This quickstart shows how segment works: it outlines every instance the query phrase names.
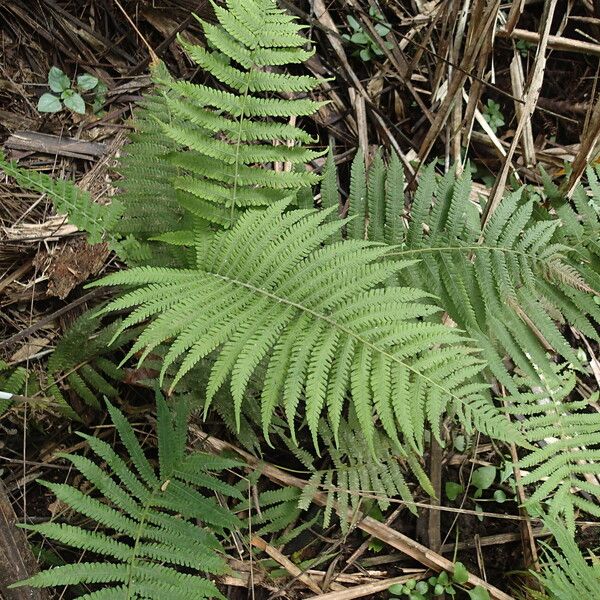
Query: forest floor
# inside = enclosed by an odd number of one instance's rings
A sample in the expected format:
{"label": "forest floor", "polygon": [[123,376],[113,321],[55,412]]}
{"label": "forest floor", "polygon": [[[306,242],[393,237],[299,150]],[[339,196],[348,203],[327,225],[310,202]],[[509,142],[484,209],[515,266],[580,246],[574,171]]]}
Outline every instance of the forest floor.
{"label": "forest floor", "polygon": [[[325,82],[317,96],[332,101],[305,124],[325,144],[332,143],[343,190],[348,188],[350,162],[358,146],[395,148],[409,173],[415,160],[470,164],[475,193],[494,198],[503,191],[509,175],[538,186],[541,166],[568,192],[579,180],[600,139],[600,104],[596,102],[600,63],[600,9],[597,1],[508,2],[491,36],[484,20],[484,0],[387,0],[285,0],[281,3],[309,26],[305,34],[313,40],[316,52],[306,67]],[[175,41],[177,34],[201,44],[201,34],[191,12],[212,20],[210,2],[203,0],[0,0],[0,144],[11,158],[53,176],[72,179],[101,203],[111,200],[115,160],[123,148],[133,107],[151,84],[148,70],[151,48],[178,79],[202,79]],[[81,232],[53,213],[50,202],[0,175],[0,358],[12,367],[23,366],[43,380],[47,362],[58,339],[85,310],[99,302],[102,292],[84,290],[85,282],[120,266],[104,245],[86,246]],[[451,560],[461,560],[472,572],[505,591],[514,588],[534,557],[531,551],[542,530],[520,513],[514,495],[512,470],[500,461],[496,447],[483,438],[470,448],[460,436],[445,448],[433,447],[425,464],[438,493],[440,505],[418,490],[419,519],[401,506],[380,517],[388,526]],[[25,394],[30,400],[0,417],[0,506],[10,507],[20,521],[41,522],[63,510],[35,480],[66,481],[72,474],[56,454],[81,448],[75,430],[99,431],[106,416],[85,405],[65,386],[64,392],[81,422],[67,421],[48,400],[43,385]],[[421,573],[423,566],[400,550],[356,532],[344,539],[338,528],[315,533],[308,530],[295,547],[285,548],[285,555],[306,560],[321,556],[336,556],[308,573],[322,584],[336,579],[349,587],[371,585],[405,573]],[[89,73],[105,84],[106,94],[83,94],[89,109],[82,115],[66,110],[51,115],[37,110],[51,67],[58,67],[72,80]],[[484,490],[480,500],[467,493],[456,503],[446,483],[467,487],[474,470],[484,467],[507,474],[500,485]],[[139,377],[132,369],[123,391],[123,405],[145,431],[152,394],[134,384]],[[314,594],[292,575],[256,594],[306,597]],[[583,347],[591,355],[590,388],[599,386],[598,347]],[[277,452],[262,458],[280,466],[294,466],[292,458]],[[598,531],[592,528],[583,546],[598,546]],[[244,587],[229,592],[232,599],[249,595]],[[47,555],[61,556],[62,549],[43,548]],[[289,570],[280,551],[271,555]],[[343,598],[367,596],[368,586],[356,595]],[[228,435],[215,426],[215,436]],[[96,114],[89,106],[98,99]]]}

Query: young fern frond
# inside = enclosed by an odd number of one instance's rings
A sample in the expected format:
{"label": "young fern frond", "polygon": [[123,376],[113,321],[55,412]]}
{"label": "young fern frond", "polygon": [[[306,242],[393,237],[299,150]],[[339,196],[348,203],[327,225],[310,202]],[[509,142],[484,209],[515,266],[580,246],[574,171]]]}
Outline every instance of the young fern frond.
{"label": "young fern frond", "polygon": [[52,522],[24,527],[66,545],[98,555],[98,560],[51,568],[13,586],[51,587],[78,584],[104,584],[100,589],[78,598],[181,599],[223,598],[215,585],[204,574],[222,574],[228,570],[218,536],[221,531],[237,528],[240,522],[230,511],[203,495],[201,490],[213,490],[241,500],[242,496],[236,488],[224,483],[214,475],[220,471],[238,466],[238,462],[198,453],[186,454],[187,414],[181,403],[171,413],[162,397],[157,395],[158,418],[159,468],[158,473],[145,456],[131,426],[120,411],[107,402],[107,407],[120,438],[131,458],[135,470],[129,467],[105,441],[83,434],[93,453],[108,466],[106,471],[84,456],[64,455],[90,484],[102,494],[104,502],[67,484],[44,483],[62,502],[101,527],[98,531]]}
{"label": "young fern frond", "polygon": [[[554,351],[576,366],[580,366],[577,355],[560,331],[560,324],[570,322],[591,339],[599,339],[593,323],[600,323],[600,307],[593,300],[594,286],[598,276],[598,262],[577,260],[577,254],[567,244],[572,237],[566,238],[559,220],[527,198],[523,188],[505,198],[485,227],[481,230],[478,206],[470,200],[471,183],[468,173],[457,178],[453,171],[438,179],[432,164],[424,170],[411,206],[409,223],[404,234],[401,221],[404,210],[401,164],[393,157],[384,179],[381,160],[377,156],[368,174],[363,177],[362,155],[357,155],[353,169],[349,214],[364,216],[368,224],[367,239],[401,245],[390,252],[389,257],[418,260],[417,265],[399,274],[398,283],[423,289],[439,299],[440,304],[450,317],[480,348],[492,374],[512,392],[518,391],[503,359],[507,354],[516,366],[534,382],[540,383],[540,373],[548,380],[555,376],[547,351]],[[362,227],[349,222],[348,235],[361,237]]]}
{"label": "young fern frond", "polygon": [[301,63],[313,54],[302,49],[307,40],[298,33],[303,29],[268,0],[229,0],[224,8],[212,2],[219,25],[213,25],[199,19],[211,49],[189,44],[180,38],[179,42],[194,62],[226,87],[227,91],[204,85],[163,79],[162,83],[170,91],[163,96],[166,108],[173,118],[166,120],[159,113],[155,115],[167,140],[180,148],[171,157],[172,164],[182,172],[174,182],[180,204],[195,215],[218,225],[231,226],[240,210],[267,205],[287,197],[293,197],[298,189],[314,184],[319,178],[303,169],[276,171],[271,167],[276,161],[300,166],[323,154],[300,146],[314,141],[306,132],[293,124],[280,122],[281,118],[294,118],[316,112],[323,103],[308,99],[273,98],[272,94],[308,93],[319,85],[316,78],[272,71],[272,67]]}
{"label": "young fern frond", "polygon": [[288,203],[279,202],[268,209],[243,215],[231,231],[221,232],[195,270],[139,268],[112,275],[93,285],[129,286],[136,288],[110,303],[104,311],[135,308],[120,326],[119,332],[145,320],[152,319],[130,351],[129,356],[143,349],[141,360],[159,345],[169,341],[170,347],[162,368],[162,376],[177,361],[182,360],[172,386],[203,358],[218,350],[207,386],[207,406],[228,378],[237,420],[249,381],[261,363],[266,364],[261,399],[264,432],[267,436],[274,410],[282,407],[292,431],[300,403],[304,401],[307,422],[316,444],[320,416],[326,412],[335,437],[346,402],[346,392],[351,391],[354,410],[368,443],[372,445],[375,413],[386,433],[395,441],[403,433],[406,443],[421,450],[426,421],[439,436],[439,421],[449,403],[462,417],[464,423],[502,439],[518,440],[505,418],[495,412],[485,396],[486,387],[478,378],[482,366],[457,329],[422,321],[438,310],[423,291],[407,287],[380,288],[380,284],[413,263],[383,259],[389,247],[364,241],[339,242],[323,247],[322,243],[344,226],[341,221],[326,223],[328,211],[302,210],[284,212]]}

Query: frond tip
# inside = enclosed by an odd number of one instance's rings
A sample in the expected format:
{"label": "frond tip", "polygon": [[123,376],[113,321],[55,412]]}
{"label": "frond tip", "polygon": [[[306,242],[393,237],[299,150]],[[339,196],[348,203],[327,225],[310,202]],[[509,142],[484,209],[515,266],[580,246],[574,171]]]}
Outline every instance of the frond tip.
{"label": "frond tip", "polygon": [[388,246],[366,241],[341,241],[322,246],[344,226],[342,221],[327,222],[330,210],[297,210],[285,212],[286,202],[279,202],[263,212],[246,212],[231,230],[219,234],[198,270],[139,268],[108,276],[94,285],[123,285],[137,288],[111,303],[105,311],[135,308],[121,326],[121,330],[147,319],[153,319],[130,350],[129,357],[143,350],[141,361],[157,346],[169,340],[170,348],[164,360],[162,375],[177,361],[181,361],[173,386],[204,357],[218,351],[206,389],[208,405],[219,388],[229,379],[237,419],[250,379],[261,365],[266,366],[261,402],[265,434],[275,410],[282,408],[292,430],[303,399],[307,423],[316,440],[320,415],[325,412],[336,436],[348,392],[367,441],[373,441],[374,414],[392,440],[403,434],[407,443],[420,450],[427,421],[438,435],[440,419],[449,403],[476,425],[493,428],[500,438],[513,438],[506,420],[495,414],[483,395],[484,386],[476,381],[482,364],[465,344],[459,330],[423,320],[439,310],[426,293],[411,287],[380,287],[383,282],[413,262],[384,259]]}

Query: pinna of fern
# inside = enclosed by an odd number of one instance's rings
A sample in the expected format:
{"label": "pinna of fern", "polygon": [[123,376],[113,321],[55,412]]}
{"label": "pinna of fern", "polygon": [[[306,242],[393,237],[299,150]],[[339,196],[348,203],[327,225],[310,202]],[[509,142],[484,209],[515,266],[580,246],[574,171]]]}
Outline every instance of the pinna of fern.
{"label": "pinna of fern", "polygon": [[144,454],[131,426],[120,411],[107,402],[107,407],[114,425],[135,469],[131,469],[106,442],[96,437],[82,435],[92,451],[107,466],[105,470],[86,457],[68,454],[64,456],[103,497],[103,501],[66,484],[44,483],[60,501],[101,527],[101,532],[73,525],[52,522],[24,527],[56,541],[99,556],[102,560],[77,563],[50,568],[12,586],[48,587],[81,584],[91,585],[97,589],[78,597],[87,600],[131,598],[184,600],[223,597],[213,582],[206,578],[206,574],[223,574],[228,570],[219,538],[221,533],[241,525],[235,515],[201,492],[207,490],[242,500],[243,496],[236,488],[223,482],[216,476],[220,471],[238,466],[236,461],[198,452],[188,454],[185,449],[187,434],[187,411],[181,402],[171,412],[161,395],[157,395],[159,469],[157,473]]}
{"label": "pinna of fern", "polygon": [[575,519],[577,511],[584,511],[596,517],[600,517],[600,487],[596,478],[600,475],[600,415],[592,406],[598,397],[597,393],[589,398],[578,400],[572,399],[577,381],[572,372],[557,373],[560,383],[556,385],[546,385],[543,391],[512,395],[506,409],[534,449],[523,454],[517,466],[526,473],[521,480],[523,486],[532,486],[533,490],[526,503],[531,512],[537,511],[541,505],[547,505],[545,509],[551,519],[562,518],[571,534],[575,532]]}
{"label": "pinna of fern", "polygon": [[541,571],[532,571],[531,575],[540,582],[545,592],[542,597],[536,590],[528,590],[534,598],[542,600],[580,600],[584,598],[596,598],[598,594],[598,585],[600,581],[600,562],[597,556],[590,552],[587,558],[578,547],[576,542],[571,534],[560,521],[546,515],[543,520],[545,527],[549,529],[556,543],[557,549],[545,543],[543,555],[540,563]]}
{"label": "pinna of fern", "polygon": [[243,215],[231,230],[218,233],[208,253],[200,256],[196,269],[137,268],[110,275],[94,285],[129,286],[135,288],[109,304],[104,311],[134,309],[121,325],[119,331],[151,319],[127,356],[141,351],[141,361],[162,342],[171,344],[163,362],[161,378],[171,365],[180,362],[173,386],[203,358],[217,352],[206,389],[207,407],[217,391],[229,380],[237,420],[249,381],[260,365],[266,364],[261,395],[262,420],[266,437],[274,410],[282,408],[293,433],[300,403],[304,399],[306,420],[316,445],[319,419],[325,411],[335,438],[349,390],[357,417],[368,443],[373,443],[374,413],[388,436],[397,441],[402,433],[405,443],[421,452],[426,422],[439,438],[439,421],[450,403],[465,423],[498,438],[518,440],[518,435],[485,397],[487,388],[478,377],[483,365],[458,330],[424,320],[438,310],[426,293],[411,287],[381,287],[381,283],[413,263],[383,259],[389,247],[364,241],[342,241],[326,246],[321,245],[344,225],[340,220],[324,224],[329,211],[303,210],[286,211],[287,200],[262,211],[251,211]]}
{"label": "pinna of fern", "polygon": [[[167,140],[179,147],[170,157],[170,163],[180,171],[173,181],[180,204],[197,216],[219,225],[231,225],[240,210],[268,205],[286,197],[293,197],[298,189],[314,184],[318,177],[302,167],[321,153],[302,146],[316,141],[301,128],[282,119],[294,120],[298,117],[315,113],[323,103],[306,98],[289,99],[289,93],[307,93],[319,85],[317,78],[280,72],[273,69],[303,62],[313,54],[303,49],[308,41],[298,33],[303,27],[269,0],[227,0],[225,8],[211,2],[219,24],[215,25],[200,20],[209,48],[193,45],[179,37],[179,42],[192,60],[227,89],[216,89],[212,86],[159,78],[158,82],[167,89],[164,100],[169,116],[155,115]],[[276,171],[272,167],[277,161],[302,168]],[[274,94],[287,96],[278,99]]]}

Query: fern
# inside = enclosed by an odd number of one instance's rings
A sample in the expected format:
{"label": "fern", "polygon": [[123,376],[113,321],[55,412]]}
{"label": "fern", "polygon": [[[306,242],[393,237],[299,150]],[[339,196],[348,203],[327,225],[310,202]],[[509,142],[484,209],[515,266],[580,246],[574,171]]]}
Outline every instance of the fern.
{"label": "fern", "polygon": [[[581,552],[573,538],[561,522],[546,517],[544,524],[550,530],[558,545],[558,550],[545,544],[545,551],[541,566],[541,573],[532,572],[532,576],[539,580],[547,595],[543,597],[552,600],[579,600],[583,598],[595,598],[598,594],[598,585],[600,581],[600,560],[591,552],[588,560]],[[531,594],[538,594],[532,590]]]}
{"label": "fern", "polygon": [[552,519],[565,518],[568,530],[574,532],[576,511],[582,510],[595,516],[600,516],[600,485],[586,477],[600,475],[600,415],[594,410],[589,410],[591,402],[597,399],[597,394],[588,400],[569,400],[569,395],[575,387],[576,379],[572,373],[561,376],[561,385],[554,389],[546,389],[544,393],[512,395],[508,413],[517,417],[520,429],[529,442],[539,447],[520,459],[519,468],[529,471],[522,479],[521,484],[535,486],[527,504],[532,512],[537,512],[537,507],[543,502],[549,503],[549,515]]}
{"label": "fern", "polygon": [[[80,189],[71,182],[62,180],[56,180],[47,175],[32,170],[18,167],[15,162],[7,160],[0,151],[0,169],[7,175],[14,178],[22,188],[32,190],[46,195],[52,202],[56,211],[67,215],[70,223],[89,234],[88,240],[91,245],[100,242],[106,237],[106,232],[111,231],[120,215],[122,208],[121,204],[115,200],[107,205],[97,203],[92,200],[89,193]],[[109,240],[114,240],[109,234]]]}
{"label": "fern", "polygon": [[[62,337],[48,362],[47,371],[48,378],[46,389],[55,399],[69,417],[77,416],[66,399],[63,390],[67,387],[89,406],[99,410],[100,406],[97,396],[115,398],[118,394],[115,383],[123,380],[124,373],[107,355],[107,347],[119,325],[119,320],[106,327],[102,327],[99,319],[88,312],[79,317]],[[113,345],[110,352],[114,352],[132,339],[133,331],[127,335],[120,336],[118,342]]]}
{"label": "fern", "polygon": [[169,89],[164,98],[169,120],[156,113],[166,141],[177,146],[169,161],[182,172],[173,181],[180,204],[198,217],[220,225],[230,225],[240,210],[267,205],[287,197],[294,197],[297,190],[315,183],[318,177],[301,169],[278,172],[269,166],[276,162],[303,165],[322,153],[304,148],[301,144],[315,141],[302,129],[278,119],[312,114],[323,104],[306,98],[294,99],[273,98],[272,94],[307,93],[318,85],[317,78],[275,72],[272,67],[304,62],[313,53],[301,49],[307,42],[298,32],[303,28],[268,0],[229,0],[225,8],[212,3],[219,23],[215,26],[199,19],[212,51],[190,44],[179,38],[179,42],[193,61],[228,89],[221,91],[210,86],[159,78],[160,83]]}
{"label": "fern", "polygon": [[[182,148],[164,135],[160,124],[157,120],[158,116],[172,124],[178,123],[184,126],[169,109],[166,99],[168,92],[164,86],[157,85],[155,89],[143,99],[135,110],[132,122],[134,129],[128,138],[129,142],[124,148],[117,167],[120,178],[117,183],[119,190],[118,199],[123,207],[123,212],[114,226],[115,234],[124,238],[118,249],[119,256],[130,264],[153,264],[163,266],[186,266],[186,253],[166,240],[161,244],[156,242],[164,237],[191,231],[193,227],[193,218],[180,205],[173,182],[180,173],[180,169],[171,163],[170,157],[175,155]],[[165,67],[161,62],[153,71],[154,79],[170,80]]]}
{"label": "fern", "polygon": [[[413,495],[406,480],[405,473],[407,464],[426,492],[435,495],[431,484],[416,457],[395,446],[383,431],[375,431],[374,456],[372,450],[365,441],[360,426],[353,418],[354,423],[343,420],[340,424],[337,444],[327,422],[321,422],[319,432],[322,442],[327,448],[326,456],[332,463],[330,468],[318,468],[312,456],[299,456],[312,474],[299,499],[299,507],[304,510],[310,506],[314,493],[319,490],[327,495],[327,502],[324,517],[324,527],[328,527],[334,505],[340,515],[340,525],[343,533],[347,535],[351,523],[346,517],[349,511],[355,512],[360,510],[363,502],[371,503],[374,499],[382,511],[386,511],[390,505],[390,499],[400,497],[412,512],[416,514]],[[293,445],[280,433],[293,452]]]}
{"label": "fern", "polygon": [[4,361],[0,359],[0,416],[10,408],[12,401],[11,399],[13,395],[21,393],[24,389],[26,384],[28,373],[26,369],[22,367],[17,367],[13,369]]}
{"label": "fern", "polygon": [[153,319],[130,350],[129,356],[143,349],[140,361],[161,343],[172,340],[162,368],[162,375],[178,360],[183,358],[172,387],[201,359],[218,349],[207,387],[207,405],[229,377],[237,423],[249,379],[263,360],[267,363],[261,399],[263,427],[267,436],[274,410],[281,406],[293,431],[299,404],[304,397],[308,425],[316,444],[319,418],[325,410],[336,437],[348,390],[352,391],[352,404],[368,443],[373,444],[373,412],[392,440],[403,432],[408,444],[420,449],[426,421],[439,436],[439,420],[449,402],[465,422],[502,439],[514,439],[512,429],[485,399],[485,385],[476,380],[482,364],[464,344],[459,331],[419,319],[432,315],[438,308],[429,303],[427,294],[412,288],[377,288],[379,284],[412,263],[382,260],[389,248],[367,242],[340,242],[321,248],[323,242],[342,227],[342,221],[324,224],[328,211],[301,210],[282,213],[287,202],[279,203],[264,211],[246,213],[230,232],[219,233],[207,256],[201,257],[196,270],[140,268],[110,275],[95,285],[125,285],[137,288],[109,304],[104,312],[137,307],[118,329],[122,331],[146,319]]}
{"label": "fern", "polygon": [[349,223],[349,236],[362,238],[362,232],[367,229],[367,239],[402,245],[389,253],[391,257],[419,260],[415,266],[402,272],[397,280],[400,284],[418,287],[439,298],[439,303],[453,321],[468,334],[482,351],[490,371],[511,393],[518,391],[504,360],[505,354],[534,383],[541,384],[540,374],[548,381],[555,377],[547,351],[556,352],[577,367],[581,366],[575,352],[559,330],[560,323],[570,322],[591,339],[599,339],[593,324],[600,322],[600,308],[593,300],[598,265],[568,246],[559,220],[527,197],[527,191],[521,189],[505,198],[484,229],[480,227],[478,206],[470,200],[471,184],[468,172],[457,179],[453,171],[438,179],[432,164],[425,169],[412,203],[409,226],[403,227],[404,202],[402,169],[399,161],[394,155],[386,173],[380,157],[376,156],[368,175],[363,175],[362,155],[357,155],[353,169],[349,214],[364,218],[368,229]]}
{"label": "fern", "polygon": [[107,472],[86,457],[74,455],[64,456],[103,497],[102,501],[65,484],[44,483],[61,501],[100,526],[101,531],[84,529],[77,526],[50,522],[25,528],[67,545],[96,554],[103,559],[51,568],[13,586],[47,587],[80,584],[104,584],[99,590],[79,597],[83,599],[110,598],[178,599],[223,598],[217,588],[204,574],[222,574],[228,570],[217,535],[221,531],[236,528],[240,521],[228,511],[203,495],[201,489],[211,490],[241,499],[239,491],[220,481],[213,473],[237,466],[237,462],[197,453],[186,454],[187,414],[181,403],[171,413],[161,395],[157,396],[159,467],[157,473],[145,456],[131,426],[119,410],[106,403],[116,429],[135,467],[135,473],[105,441],[83,434],[93,452],[109,468]]}

